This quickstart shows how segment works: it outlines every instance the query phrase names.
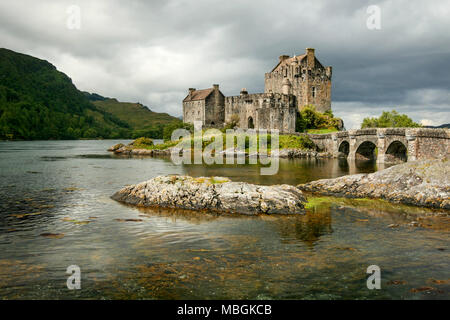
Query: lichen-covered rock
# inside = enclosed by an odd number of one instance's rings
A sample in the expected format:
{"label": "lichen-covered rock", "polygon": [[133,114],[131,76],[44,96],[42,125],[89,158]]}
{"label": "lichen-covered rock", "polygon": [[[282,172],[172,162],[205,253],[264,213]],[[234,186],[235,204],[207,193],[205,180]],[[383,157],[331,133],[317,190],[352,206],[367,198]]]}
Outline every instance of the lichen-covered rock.
{"label": "lichen-covered rock", "polygon": [[304,204],[306,200],[300,190],[293,186],[286,185],[264,186],[250,184],[242,182],[231,182],[228,178],[218,177],[205,178],[207,177],[194,178],[187,176],[160,176],[141,183],[125,187],[113,195],[112,199],[132,205],[147,207],[157,206],[171,208],[178,208],[194,210],[208,210],[226,213],[236,213],[252,215],[259,214],[304,214]]}
{"label": "lichen-covered rock", "polygon": [[306,184],[299,185],[298,188],[305,191],[329,195],[362,198],[380,198],[395,202],[435,208],[450,209],[450,159],[440,159],[438,160],[426,160],[409,162],[391,167],[387,169],[370,174],[360,174],[345,176],[334,179],[326,179],[314,181]]}
{"label": "lichen-covered rock", "polygon": [[117,144],[116,144],[113,146],[107,149],[107,151],[113,152],[125,146],[123,145],[125,144],[119,143]]}

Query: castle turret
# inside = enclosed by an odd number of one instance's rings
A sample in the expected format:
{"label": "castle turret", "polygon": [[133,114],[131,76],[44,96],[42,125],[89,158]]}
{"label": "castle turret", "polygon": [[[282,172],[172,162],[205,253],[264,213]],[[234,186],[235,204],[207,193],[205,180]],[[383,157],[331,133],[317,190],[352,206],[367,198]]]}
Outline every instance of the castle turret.
{"label": "castle turret", "polygon": [[284,78],[283,82],[282,83],[282,93],[287,95],[292,94],[292,87],[291,83],[288,78]]}

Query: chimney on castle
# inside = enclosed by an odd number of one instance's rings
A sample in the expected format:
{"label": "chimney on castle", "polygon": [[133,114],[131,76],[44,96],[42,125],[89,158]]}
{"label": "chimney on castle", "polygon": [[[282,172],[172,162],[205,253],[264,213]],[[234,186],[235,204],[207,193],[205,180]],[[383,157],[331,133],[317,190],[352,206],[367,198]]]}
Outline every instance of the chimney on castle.
{"label": "chimney on castle", "polygon": [[194,88],[190,88],[188,89],[189,95],[190,99],[192,97],[192,93],[197,89]]}
{"label": "chimney on castle", "polygon": [[220,90],[219,89],[219,84],[213,84],[213,89],[216,91]]}
{"label": "chimney on castle", "polygon": [[332,68],[333,67],[329,66],[327,67],[326,68],[326,74],[331,80],[332,74]]}
{"label": "chimney on castle", "polygon": [[289,55],[281,55],[279,58],[280,63],[287,59],[289,59]]}
{"label": "chimney on castle", "polygon": [[306,48],[307,61],[307,65],[309,69],[313,69],[315,65],[315,49],[311,48]]}

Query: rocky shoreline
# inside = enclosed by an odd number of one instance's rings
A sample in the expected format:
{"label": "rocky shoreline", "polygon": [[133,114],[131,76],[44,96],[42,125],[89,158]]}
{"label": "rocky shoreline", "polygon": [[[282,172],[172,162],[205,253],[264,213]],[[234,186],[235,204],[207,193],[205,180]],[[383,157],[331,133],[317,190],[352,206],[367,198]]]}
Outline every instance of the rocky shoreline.
{"label": "rocky shoreline", "polygon": [[[172,151],[176,151],[181,155],[183,154],[183,150],[175,147],[171,147],[166,149],[149,149],[135,148],[121,144],[117,144],[106,150],[118,155],[127,155],[150,156],[170,156]],[[331,158],[334,156],[328,152],[318,152],[314,150],[302,149],[297,149],[293,148],[291,149],[279,149],[278,154],[279,158],[287,158],[291,159],[296,158]],[[266,154],[256,153],[257,154],[252,154],[240,152],[236,150],[225,150],[221,153],[225,156],[231,152],[234,156],[243,155],[247,157],[250,156],[266,156]]]}
{"label": "rocky shoreline", "polygon": [[390,167],[390,168],[369,174],[358,174],[340,177],[333,179],[323,179],[299,185],[297,186],[301,190],[319,194],[337,196],[352,198],[375,198],[384,199],[393,202],[432,208],[446,209],[450,209],[450,163],[449,159],[441,159],[437,160],[425,160],[410,162]]}
{"label": "rocky shoreline", "polygon": [[250,215],[265,214],[304,214],[306,200],[301,191],[294,186],[286,185],[263,186],[240,182],[231,182],[228,178],[220,177],[205,177],[195,178],[187,176],[173,176],[160,176],[138,184],[125,187],[114,194],[111,198],[122,203],[143,207],[154,207],[177,208],[193,210],[205,210],[223,213],[234,213]]}

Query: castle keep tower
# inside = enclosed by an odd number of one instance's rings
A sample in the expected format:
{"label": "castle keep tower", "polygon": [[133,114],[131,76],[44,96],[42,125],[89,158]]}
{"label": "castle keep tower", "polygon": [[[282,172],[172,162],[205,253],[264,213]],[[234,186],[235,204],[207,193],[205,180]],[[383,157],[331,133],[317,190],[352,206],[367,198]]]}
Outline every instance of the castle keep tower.
{"label": "castle keep tower", "polygon": [[285,55],[279,56],[279,63],[275,66],[271,72],[265,74],[265,93],[276,93],[287,94],[288,90],[296,97],[297,105],[299,111],[302,107],[309,104],[316,105],[317,111],[324,112],[331,109],[331,85],[332,69],[330,66],[324,67],[315,56],[315,50],[311,48],[307,48],[305,54],[292,57]]}

